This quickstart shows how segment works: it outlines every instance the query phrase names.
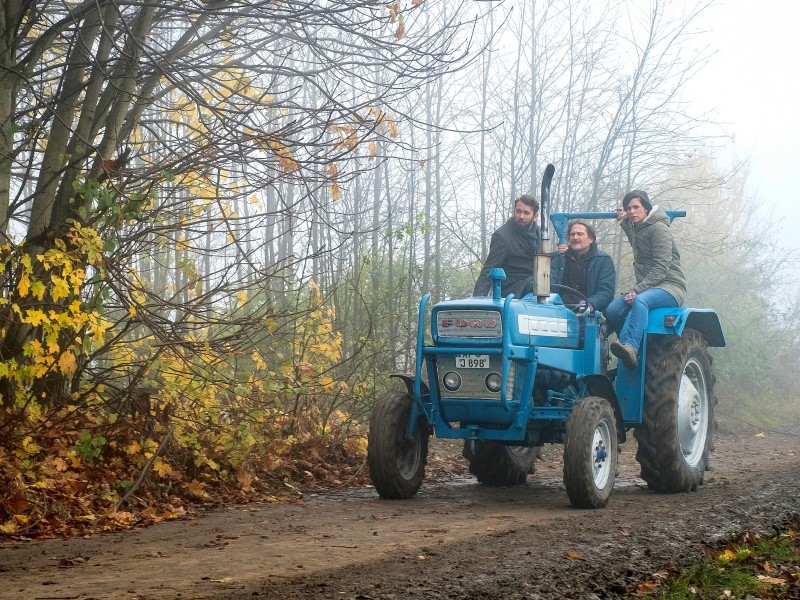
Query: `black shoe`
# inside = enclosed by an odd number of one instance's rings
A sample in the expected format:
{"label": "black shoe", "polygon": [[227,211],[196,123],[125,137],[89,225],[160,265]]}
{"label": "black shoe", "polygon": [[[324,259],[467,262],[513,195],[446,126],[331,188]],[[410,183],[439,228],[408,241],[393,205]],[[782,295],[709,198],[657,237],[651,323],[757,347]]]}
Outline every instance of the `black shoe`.
{"label": "black shoe", "polygon": [[616,340],[614,340],[610,346],[611,353],[621,360],[625,367],[629,369],[635,368],[638,364],[638,359],[636,351],[628,344],[623,344]]}

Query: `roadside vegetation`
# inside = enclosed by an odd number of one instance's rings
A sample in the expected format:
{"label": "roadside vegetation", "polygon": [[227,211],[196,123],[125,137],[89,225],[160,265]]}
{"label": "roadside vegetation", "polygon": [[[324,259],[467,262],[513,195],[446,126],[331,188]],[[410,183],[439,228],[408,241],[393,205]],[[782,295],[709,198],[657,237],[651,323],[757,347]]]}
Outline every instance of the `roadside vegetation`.
{"label": "roadside vegetation", "polygon": [[657,574],[653,580],[640,584],[635,591],[636,597],[672,600],[769,599],[786,599],[800,597],[800,534],[798,528],[800,521],[794,520],[779,534],[774,537],[761,537],[749,532],[743,534],[739,540],[726,544],[723,548],[707,550],[707,558],[703,561],[684,568],[664,571]]}

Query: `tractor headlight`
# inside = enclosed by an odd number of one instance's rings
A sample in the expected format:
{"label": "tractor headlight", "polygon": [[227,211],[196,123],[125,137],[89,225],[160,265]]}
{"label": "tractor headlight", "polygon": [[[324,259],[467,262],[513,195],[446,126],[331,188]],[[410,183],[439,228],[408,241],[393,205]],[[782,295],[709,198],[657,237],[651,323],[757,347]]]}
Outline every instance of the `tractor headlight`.
{"label": "tractor headlight", "polygon": [[496,393],[500,391],[502,383],[502,378],[500,374],[495,372],[492,372],[487,375],[485,379],[485,385],[488,390],[493,393]]}
{"label": "tractor headlight", "polygon": [[456,391],[460,388],[462,384],[462,380],[460,375],[455,372],[451,371],[446,373],[443,378],[443,383],[446,389],[452,392]]}

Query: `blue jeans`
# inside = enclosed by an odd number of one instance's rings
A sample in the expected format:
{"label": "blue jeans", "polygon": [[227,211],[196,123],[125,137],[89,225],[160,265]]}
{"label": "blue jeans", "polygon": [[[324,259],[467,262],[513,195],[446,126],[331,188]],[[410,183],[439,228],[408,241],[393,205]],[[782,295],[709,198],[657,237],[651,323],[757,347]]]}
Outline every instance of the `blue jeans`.
{"label": "blue jeans", "polygon": [[638,353],[648,321],[649,310],[653,308],[666,307],[678,307],[678,302],[671,294],[660,288],[652,288],[637,294],[631,304],[626,303],[623,296],[619,296],[613,300],[606,310],[605,314],[609,327],[618,334],[620,343],[628,344]]}

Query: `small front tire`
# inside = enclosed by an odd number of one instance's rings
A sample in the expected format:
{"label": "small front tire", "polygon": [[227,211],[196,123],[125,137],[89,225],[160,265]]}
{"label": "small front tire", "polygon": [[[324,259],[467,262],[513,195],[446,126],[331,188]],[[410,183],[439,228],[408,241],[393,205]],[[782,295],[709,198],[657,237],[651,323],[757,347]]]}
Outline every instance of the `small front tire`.
{"label": "small front tire", "polygon": [[392,391],[382,398],[375,404],[370,420],[368,439],[367,461],[371,479],[376,490],[381,497],[388,499],[407,499],[415,495],[419,489],[424,478],[428,449],[428,432],[427,423],[422,416],[417,423],[413,436],[408,435],[409,418],[413,400],[407,392]]}
{"label": "small front tire", "polygon": [[591,396],[583,398],[576,403],[568,418],[564,454],[564,482],[571,504],[577,508],[601,508],[606,506],[614,485],[618,460],[618,447],[617,426],[612,406],[605,398]]}

